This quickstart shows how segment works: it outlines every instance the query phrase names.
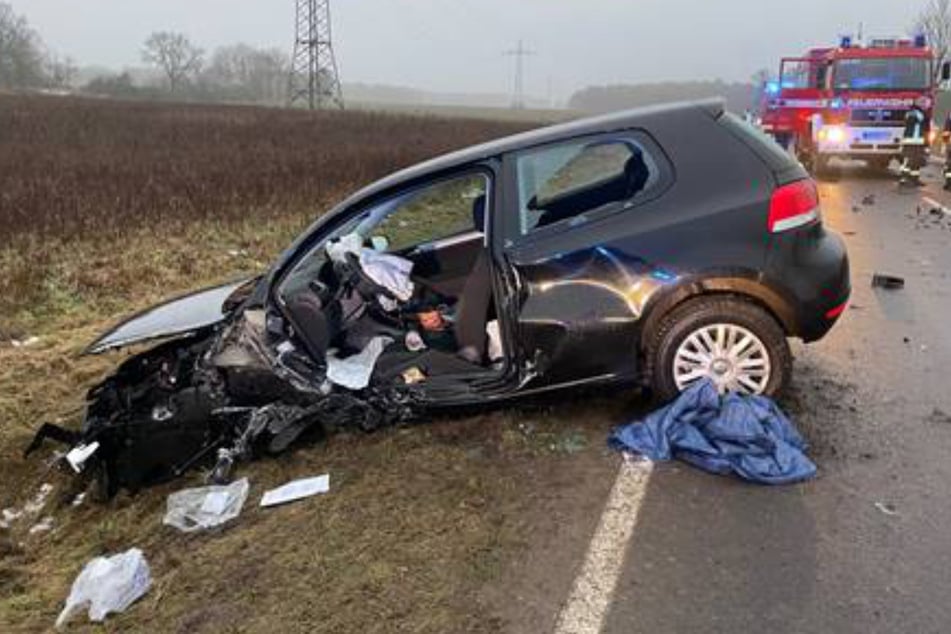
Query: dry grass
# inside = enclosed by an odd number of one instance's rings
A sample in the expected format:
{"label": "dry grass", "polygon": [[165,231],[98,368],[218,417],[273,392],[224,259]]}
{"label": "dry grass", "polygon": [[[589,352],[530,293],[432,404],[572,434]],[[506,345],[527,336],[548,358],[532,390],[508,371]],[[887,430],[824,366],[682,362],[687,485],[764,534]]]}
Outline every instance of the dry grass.
{"label": "dry grass", "polygon": [[114,310],[114,300],[125,303],[173,280],[188,281],[224,272],[206,261],[232,249],[250,251],[266,263],[300,230],[347,193],[388,173],[440,153],[525,129],[525,124],[397,116],[363,112],[305,112],[243,107],[179,106],[0,95],[0,340],[46,325],[50,318],[94,305]]}
{"label": "dry grass", "polygon": [[[68,506],[75,492],[71,479],[46,470],[42,460],[22,461],[19,454],[39,420],[65,418],[82,403],[83,390],[112,368],[124,353],[93,359],[76,358],[77,351],[118,315],[203,284],[259,270],[329,203],[359,183],[443,150],[514,130],[512,124],[404,118],[361,113],[315,115],[251,109],[136,105],[0,96],[0,441],[0,507],[21,505],[46,481],[57,487],[45,510],[0,531],[0,632],[49,630],[76,574],[90,557],[138,546],[145,550],[156,582],[150,594],[130,611],[107,622],[106,631],[490,632],[504,627],[484,589],[503,587],[518,552],[536,530],[551,530],[547,509],[573,483],[585,482],[577,470],[585,459],[593,471],[611,468],[602,456],[604,435],[626,409],[625,401],[556,402],[557,408],[498,412],[365,436],[340,436],[323,445],[242,468],[254,487],[247,509],[230,528],[210,534],[186,537],[160,525],[167,493],[183,485],[200,483],[200,476],[101,505]],[[264,489],[296,477],[330,472],[330,495],[266,512],[254,506]],[[29,536],[28,527],[47,513],[55,518],[53,532]],[[39,334],[36,346],[13,348],[8,338]]]}

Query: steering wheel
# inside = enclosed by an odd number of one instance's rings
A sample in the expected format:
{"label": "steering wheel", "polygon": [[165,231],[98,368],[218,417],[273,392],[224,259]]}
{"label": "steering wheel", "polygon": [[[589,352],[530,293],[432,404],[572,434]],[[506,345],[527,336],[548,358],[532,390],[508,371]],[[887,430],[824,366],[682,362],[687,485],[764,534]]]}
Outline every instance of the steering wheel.
{"label": "steering wheel", "polygon": [[334,261],[334,270],[340,285],[341,289],[353,289],[368,303],[375,304],[378,296],[382,295],[394,301],[398,301],[397,297],[390,291],[370,278],[365,272],[360,264],[358,256],[352,253],[345,253],[343,261]]}

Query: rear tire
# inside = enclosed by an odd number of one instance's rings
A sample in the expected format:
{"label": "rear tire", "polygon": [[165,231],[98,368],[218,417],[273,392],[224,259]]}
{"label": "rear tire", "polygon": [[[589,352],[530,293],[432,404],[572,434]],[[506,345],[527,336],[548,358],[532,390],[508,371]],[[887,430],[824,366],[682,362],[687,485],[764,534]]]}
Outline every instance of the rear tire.
{"label": "rear tire", "polygon": [[885,176],[890,174],[890,167],[892,160],[889,156],[889,158],[877,158],[869,159],[867,163],[870,170],[877,175]]}
{"label": "rear tire", "polygon": [[830,165],[830,158],[814,152],[812,156],[810,171],[817,180],[824,180],[833,177],[833,171]]}
{"label": "rear tire", "polygon": [[[737,383],[743,391],[774,397],[781,393],[789,383],[792,373],[792,359],[785,333],[775,318],[756,304],[732,296],[703,296],[684,302],[662,318],[646,347],[648,373],[655,396],[663,402],[675,399],[686,386],[685,379],[693,373],[701,374],[694,381],[704,378],[727,382],[743,373],[745,382]],[[721,327],[726,334],[720,354],[711,354],[708,358],[694,348],[694,342],[703,340],[703,336],[718,332]],[[737,348],[751,336],[745,348]],[[751,364],[755,369],[740,369]],[[685,365],[685,361],[690,364],[697,363],[695,367]],[[729,350],[739,350],[731,355]],[[705,360],[694,362],[702,356]]]}

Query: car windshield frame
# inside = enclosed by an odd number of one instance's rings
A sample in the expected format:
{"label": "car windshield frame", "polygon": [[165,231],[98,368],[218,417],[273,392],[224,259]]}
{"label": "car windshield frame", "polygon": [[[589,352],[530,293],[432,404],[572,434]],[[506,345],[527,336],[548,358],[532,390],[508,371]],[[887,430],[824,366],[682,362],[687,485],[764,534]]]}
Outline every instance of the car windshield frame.
{"label": "car windshield frame", "polygon": [[[835,91],[884,92],[903,91],[922,91],[932,89],[932,61],[925,57],[908,56],[906,57],[857,57],[837,60],[833,65],[832,86]],[[895,74],[901,65],[912,64],[921,66],[902,76],[902,84],[906,78],[920,74],[918,85],[900,85]],[[840,82],[844,69],[855,66],[855,72],[851,73],[846,81]],[[876,73],[869,73],[869,69],[876,65],[881,66],[883,71]],[[864,82],[875,82],[879,83],[864,84]]]}
{"label": "car windshield frame", "polygon": [[[389,187],[384,191],[359,200],[353,200],[331,212],[325,221],[312,226],[303,239],[298,240],[291,248],[293,252],[280,266],[276,275],[270,276],[267,295],[269,303],[278,306],[281,313],[285,310],[282,301],[290,280],[298,273],[304,261],[325,250],[329,241],[340,238],[352,232],[365,232],[367,240],[372,236],[368,234],[386,218],[399,211],[403,204],[411,200],[426,189],[462,178],[478,176],[484,179],[487,195],[487,219],[492,207],[497,184],[497,175],[486,162],[476,162],[446,173],[427,175]],[[487,247],[490,224],[487,220],[483,233],[484,243]],[[421,243],[416,248],[430,243]],[[438,243],[441,239],[430,242]]]}

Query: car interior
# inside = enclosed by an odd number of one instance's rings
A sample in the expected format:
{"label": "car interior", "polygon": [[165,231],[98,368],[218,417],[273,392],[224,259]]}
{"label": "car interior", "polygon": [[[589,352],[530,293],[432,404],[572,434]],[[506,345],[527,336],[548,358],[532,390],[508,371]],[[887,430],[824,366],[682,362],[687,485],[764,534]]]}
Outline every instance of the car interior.
{"label": "car interior", "polygon": [[525,156],[520,162],[519,173],[524,204],[522,208],[522,230],[523,234],[633,199],[648,187],[654,172],[640,147],[626,141],[612,140],[545,150]]}
{"label": "car interior", "polygon": [[324,244],[305,256],[281,285],[279,295],[293,336],[306,349],[312,359],[323,360],[329,352],[344,357],[359,353],[376,337],[385,336],[392,340],[375,363],[374,382],[420,383],[436,376],[468,375],[498,372],[504,360],[496,345],[490,345],[490,322],[497,319],[490,266],[485,239],[488,180],[479,174],[475,184],[471,176],[450,181],[389,206],[375,218],[372,211],[361,215],[330,236],[328,244],[358,229],[361,248],[412,262],[412,296],[399,298],[365,270],[358,255],[352,253],[342,262],[329,257]]}

